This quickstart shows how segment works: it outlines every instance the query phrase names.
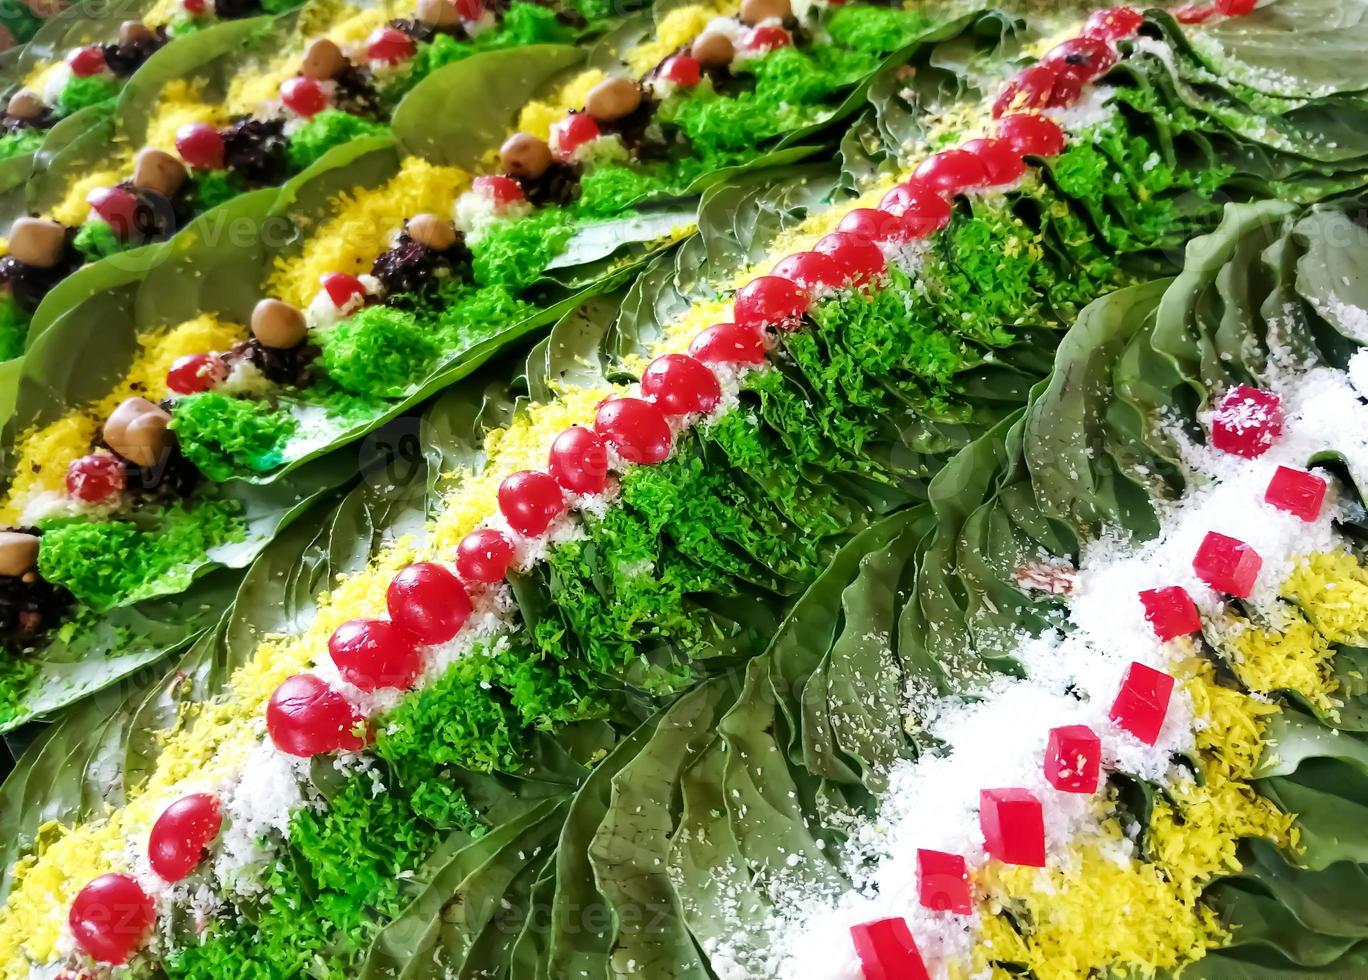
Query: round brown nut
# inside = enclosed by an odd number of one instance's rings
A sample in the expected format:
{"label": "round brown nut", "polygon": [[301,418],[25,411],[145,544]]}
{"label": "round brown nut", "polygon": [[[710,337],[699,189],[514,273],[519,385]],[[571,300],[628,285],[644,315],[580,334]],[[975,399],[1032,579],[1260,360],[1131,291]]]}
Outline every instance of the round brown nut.
{"label": "round brown nut", "polygon": [[36,568],[40,543],[39,536],[21,531],[4,530],[0,532],[0,575],[17,577],[22,576]]}
{"label": "round brown nut", "polygon": [[280,300],[268,298],[258,302],[251,313],[250,328],[253,335],[264,347],[278,349],[292,349],[303,342],[307,335],[307,324],[304,314],[297,308]]}
{"label": "round brown nut", "polygon": [[460,21],[460,16],[455,3],[450,0],[418,0],[415,16],[419,22],[432,27],[442,28],[456,26]]}
{"label": "round brown nut", "polygon": [[157,405],[141,397],[132,397],[122,402],[109,417],[103,429],[103,439],[114,452],[141,467],[153,467],[160,463],[171,446],[174,437],[168,428],[171,416]]}
{"label": "round brown nut", "polygon": [[168,198],[173,197],[187,179],[187,171],[183,163],[173,155],[164,151],[150,147],[146,147],[138,152],[135,158],[132,181],[135,187],[156,192]]}
{"label": "round brown nut", "polygon": [[546,142],[528,133],[521,132],[511,135],[500,147],[500,159],[503,170],[510,176],[534,180],[540,178],[550,167],[553,159],[550,148]]}
{"label": "round brown nut", "polygon": [[593,87],[586,96],[585,111],[596,120],[602,122],[612,122],[630,115],[640,106],[642,98],[641,89],[635,81],[625,78],[617,77],[603,80]]}
{"label": "round brown nut", "polygon": [[25,217],[16,220],[12,226],[8,247],[8,254],[19,262],[37,268],[53,268],[60,262],[65,248],[66,228],[58,222],[39,218]]}
{"label": "round brown nut", "polygon": [[790,0],[742,0],[739,16],[741,21],[749,26],[754,26],[764,21],[774,19],[785,20],[792,16],[792,8]]}
{"label": "round brown nut", "polygon": [[13,94],[8,101],[6,109],[6,114],[11,117],[22,120],[31,120],[40,116],[44,111],[46,107],[40,95],[29,89],[21,89]]}
{"label": "round brown nut", "polygon": [[414,241],[437,251],[444,251],[452,247],[456,242],[456,232],[452,222],[429,213],[422,213],[409,218],[404,230]]}
{"label": "round brown nut", "polygon": [[326,38],[318,38],[311,42],[307,47],[301,63],[301,73],[306,77],[321,81],[333,79],[349,65],[349,60],[336,43]]}
{"label": "round brown nut", "polygon": [[130,20],[121,23],[118,32],[118,40],[121,45],[131,45],[143,42],[153,41],[155,37],[154,32],[140,21]]}
{"label": "round brown nut", "polygon": [[730,66],[735,56],[734,46],[731,40],[726,34],[716,31],[705,31],[693,40],[689,51],[702,67],[714,69],[726,68]]}

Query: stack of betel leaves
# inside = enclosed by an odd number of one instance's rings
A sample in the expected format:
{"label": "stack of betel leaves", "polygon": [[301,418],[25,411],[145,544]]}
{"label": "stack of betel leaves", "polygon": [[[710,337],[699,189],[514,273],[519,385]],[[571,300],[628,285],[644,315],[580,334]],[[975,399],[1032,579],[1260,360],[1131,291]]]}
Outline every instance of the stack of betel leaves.
{"label": "stack of betel leaves", "polygon": [[1257,980],[1368,975],[1368,517],[1368,2],[1224,0],[1161,9],[753,0],[635,5],[427,0],[412,4],[185,2],[71,8],[45,25],[11,63],[0,179],[7,234],[0,374],[0,726],[8,754],[0,797],[0,978],[661,978],[886,980],[1170,976]]}

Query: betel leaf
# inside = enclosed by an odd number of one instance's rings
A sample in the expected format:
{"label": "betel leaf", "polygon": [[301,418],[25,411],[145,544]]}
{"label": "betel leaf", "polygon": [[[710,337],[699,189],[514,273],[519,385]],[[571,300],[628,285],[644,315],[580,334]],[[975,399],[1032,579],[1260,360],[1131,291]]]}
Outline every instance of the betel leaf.
{"label": "betel leaf", "polygon": [[113,114],[106,105],[95,105],[76,113],[58,123],[35,155],[32,176],[24,188],[24,209],[33,212],[46,212],[65,195],[73,175],[104,166],[117,128]]}
{"label": "betel leaf", "polygon": [[694,208],[662,208],[648,210],[605,221],[589,223],[578,229],[566,244],[563,250],[545,267],[545,271],[562,270],[572,272],[577,268],[621,253],[632,246],[647,246],[669,237],[678,229],[692,227],[695,217]]}
{"label": "betel leaf", "polygon": [[1351,246],[1362,244],[1364,229],[1340,209],[1316,208],[1296,223],[1293,233],[1306,250],[1297,264],[1296,291],[1324,321],[1355,345],[1368,345],[1368,248]]}
{"label": "betel leaf", "polygon": [[119,24],[125,20],[141,18],[144,7],[143,0],[111,0],[106,3],[75,3],[44,18],[41,26],[23,47],[14,67],[14,77],[22,78],[46,64],[63,60],[72,48],[91,43],[115,40]]}
{"label": "betel leaf", "polygon": [[561,73],[583,61],[583,51],[566,45],[532,45],[484,52],[446,66],[432,73],[405,95],[393,113],[391,124],[396,138],[405,151],[436,163],[474,169],[489,152],[499,145],[516,122],[519,110]]}

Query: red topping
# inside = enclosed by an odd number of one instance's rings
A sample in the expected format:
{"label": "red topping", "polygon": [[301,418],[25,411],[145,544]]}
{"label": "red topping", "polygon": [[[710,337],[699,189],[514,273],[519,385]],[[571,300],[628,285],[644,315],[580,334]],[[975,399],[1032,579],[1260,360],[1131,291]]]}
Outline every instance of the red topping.
{"label": "red topping", "polygon": [[96,75],[107,69],[107,64],[101,48],[97,46],[84,46],[76,49],[69,54],[66,60],[73,74],[78,77],[88,77]]}
{"label": "red topping", "polygon": [[1005,863],[1043,868],[1045,862],[1045,847],[1042,805],[1030,791],[1020,788],[980,790],[980,826],[985,839],[985,849],[989,855]]}
{"label": "red topping", "polygon": [[189,14],[193,16],[199,16],[205,14],[207,7],[206,0],[182,0],[182,8]]}
{"label": "red topping", "polygon": [[343,273],[330,273],[322,276],[320,282],[332,303],[339,309],[345,308],[355,300],[359,298],[363,300],[367,294],[364,284],[356,277]]}
{"label": "red topping", "polygon": [[972,894],[964,858],[960,855],[933,850],[919,849],[917,853],[918,875],[918,894],[920,903],[923,907],[937,911],[947,911],[963,915],[972,912]]}
{"label": "red topping", "polygon": [[417,638],[388,620],[370,619],[355,619],[344,623],[333,632],[328,641],[329,653],[344,679],[364,691],[374,691],[385,688],[408,689],[420,673],[422,664],[417,648]]}
{"label": "red topping", "polygon": [[1283,422],[1279,395],[1247,386],[1237,386],[1226,393],[1217,406],[1212,423],[1212,443],[1217,449],[1248,458],[1255,458],[1267,451],[1282,432]]}
{"label": "red topping", "polygon": [[697,85],[701,80],[701,70],[699,62],[690,55],[682,54],[677,54],[666,59],[659,69],[659,77],[680,87],[691,87]]}
{"label": "red topping", "polygon": [[274,690],[267,707],[267,731],[274,745],[282,752],[304,758],[339,750],[357,751],[364,747],[366,740],[355,732],[363,723],[363,719],[343,696],[315,675],[299,674],[286,679]]}
{"label": "red topping", "polygon": [[498,209],[521,202],[525,199],[521,186],[515,179],[501,175],[488,175],[475,178],[472,182],[472,189],[490,199]]}
{"label": "red topping", "polygon": [[225,143],[217,129],[208,123],[199,122],[183,125],[177,130],[175,141],[176,149],[186,164],[196,169],[215,170],[223,168],[225,160]]}
{"label": "red topping", "polygon": [[739,290],[733,300],[734,321],[742,325],[792,327],[808,311],[809,297],[806,291],[791,280],[776,276],[770,275],[756,278]]}
{"label": "red topping", "polygon": [[550,132],[550,145],[554,155],[562,161],[571,161],[580,147],[598,138],[601,134],[598,124],[592,116],[584,112],[572,113],[552,126]]}
{"label": "red topping", "polygon": [[1257,4],[1257,0],[1215,0],[1215,7],[1221,13],[1227,16],[1244,16],[1252,13]]}
{"label": "red topping", "polygon": [[699,412],[710,412],[721,399],[721,389],[716,375],[699,360],[689,355],[673,353],[659,356],[648,365],[641,378],[641,392],[668,416],[677,417]]}
{"label": "red topping", "polygon": [[483,527],[467,534],[458,545],[456,564],[458,575],[467,582],[488,584],[502,581],[514,557],[512,544],[501,532]]}
{"label": "red topping", "polygon": [[132,235],[137,227],[137,214],[138,202],[136,196],[130,191],[118,187],[95,188],[87,196],[87,202],[98,217],[109,225],[119,238],[126,239]]}
{"label": "red topping", "polygon": [[948,224],[953,212],[950,204],[941,193],[921,183],[909,180],[891,189],[880,202],[880,208],[900,217],[908,238],[924,238]]}
{"label": "red topping", "polygon": [[283,104],[292,111],[302,116],[311,117],[322,111],[328,105],[328,97],[322,85],[315,79],[299,76],[288,80],[281,85],[280,93]]}
{"label": "red topping", "polygon": [[123,461],[117,457],[104,453],[93,453],[74,460],[69,466],[66,475],[66,488],[69,495],[86,503],[97,503],[105,501],[124,490],[126,486],[126,473]]}
{"label": "red topping", "polygon": [[[892,213],[890,207],[883,210],[868,208],[857,208],[847,213],[838,226],[838,231],[860,237],[871,242],[903,242],[909,240],[912,236],[909,228]],[[894,188],[883,198],[886,202],[900,188]]]}
{"label": "red topping", "polygon": [[376,29],[368,37],[366,43],[367,60],[380,62],[389,65],[399,64],[412,58],[416,51],[416,43],[411,37],[397,28],[385,26]]}
{"label": "red topping", "polygon": [[194,354],[182,356],[174,361],[167,374],[167,387],[176,394],[189,395],[200,393],[210,390],[228,377],[229,369],[226,363],[215,354]]}
{"label": "red topping", "polygon": [[1109,712],[1109,718],[1120,728],[1130,733],[1143,742],[1152,745],[1156,742],[1166,716],[1175,681],[1172,676],[1134,661],[1127,669],[1118,693]]}
{"label": "red topping", "polygon": [[842,267],[845,282],[862,285],[883,274],[887,264],[883,254],[875,244],[860,236],[839,231],[826,235],[815,244],[814,251],[828,255]]}
{"label": "red topping", "polygon": [[1117,53],[1109,42],[1093,37],[1080,37],[1065,41],[1050,50],[1042,60],[1043,64],[1054,67],[1062,79],[1072,75],[1085,82],[1095,79],[1115,65],[1118,59]]}
{"label": "red topping", "polygon": [[751,29],[741,39],[740,48],[748,52],[767,52],[792,45],[792,38],[784,28],[774,25],[763,25]]}
{"label": "red topping", "polygon": [[1249,598],[1262,563],[1261,557],[1248,545],[1234,538],[1214,532],[1208,532],[1198,550],[1193,562],[1194,570],[1199,578],[1216,590],[1240,598]]}
{"label": "red topping", "polygon": [[626,461],[641,464],[655,464],[668,457],[672,442],[672,435],[665,416],[660,408],[642,399],[626,397],[606,401],[598,408],[594,425],[596,433]]}
{"label": "red topping", "polygon": [[1315,521],[1320,515],[1328,487],[1327,481],[1315,474],[1283,466],[1279,466],[1268,486],[1265,495],[1265,501],[1275,507],[1288,512],[1308,522]]}
{"label": "red topping", "polygon": [[601,440],[591,429],[581,426],[574,426],[558,435],[551,447],[548,470],[558,484],[573,493],[586,494],[597,493],[603,490],[607,483],[608,463],[606,450]]}
{"label": "red topping", "polygon": [[1208,5],[1194,3],[1180,6],[1171,11],[1178,22],[1185,24],[1195,24],[1204,22],[1216,14],[1215,8]]}
{"label": "red topping", "polygon": [[844,284],[847,278],[845,270],[842,265],[829,255],[814,251],[806,251],[791,255],[778,262],[772,271],[772,275],[795,283],[805,291],[809,292],[820,289],[834,289]]}
{"label": "red topping", "polygon": [[541,535],[565,509],[563,492],[555,479],[547,473],[523,469],[510,475],[501,482],[498,492],[499,509],[512,529],[525,536]]}
{"label": "red topping", "polygon": [[994,104],[992,112],[995,119],[1005,113],[1056,107],[1067,107],[1076,103],[1082,95],[1083,81],[1077,74],[1070,72],[1061,73],[1055,65],[1037,64],[1025,68],[1006,84]]}
{"label": "red topping", "polygon": [[1112,41],[1133,36],[1143,23],[1143,15],[1138,11],[1129,7],[1116,7],[1094,11],[1088,18],[1082,31],[1082,36],[1107,41]]}
{"label": "red topping", "polygon": [[154,824],[149,839],[149,860],[153,871],[167,882],[180,881],[191,873],[204,857],[206,849],[219,834],[222,823],[222,813],[218,798],[211,794],[202,793],[185,796],[165,809]]}
{"label": "red topping", "polygon": [[482,0],[455,0],[458,16],[464,21],[477,21],[484,15],[485,9]]}
{"label": "red topping", "polygon": [[850,931],[865,980],[929,980],[929,975],[905,920],[900,917],[877,920],[852,926]]}
{"label": "red topping", "polygon": [[1139,592],[1139,599],[1144,609],[1144,613],[1159,639],[1164,642],[1200,631],[1201,623],[1197,608],[1187,591],[1178,585],[1164,588]]}
{"label": "red topping", "polygon": [[988,172],[983,162],[975,155],[964,150],[952,149],[933,154],[921,163],[914,172],[914,178],[934,190],[947,194],[957,194],[963,191],[983,186],[989,182]]}
{"label": "red topping", "polygon": [[426,644],[440,644],[452,639],[461,630],[472,610],[471,602],[461,581],[443,565],[429,562],[418,562],[405,567],[391,581],[386,593],[387,609],[393,623]]}
{"label": "red topping", "polygon": [[1062,153],[1065,147],[1065,139],[1063,131],[1055,121],[1047,117],[1035,114],[1015,114],[1002,118],[996,125],[997,135],[1025,156],[1050,157]]}
{"label": "red topping", "polygon": [[966,142],[962,149],[975,155],[983,164],[988,174],[988,184],[994,186],[1012,183],[1019,179],[1026,171],[1026,166],[1021,153],[1010,143],[1002,139],[980,138]]}
{"label": "red topping", "polygon": [[1052,728],[1049,734],[1044,764],[1045,777],[1054,788],[1064,792],[1084,794],[1096,792],[1100,782],[1101,747],[1100,740],[1090,727],[1081,724]]}
{"label": "red topping", "polygon": [[148,936],[155,922],[155,905],[136,880],[127,874],[106,874],[90,882],[76,895],[69,912],[69,926],[78,945],[85,953],[98,962],[115,965],[123,964]]}
{"label": "red topping", "polygon": [[767,346],[763,331],[755,326],[724,322],[710,326],[698,334],[691,343],[689,353],[704,363],[717,363],[758,365],[764,362]]}

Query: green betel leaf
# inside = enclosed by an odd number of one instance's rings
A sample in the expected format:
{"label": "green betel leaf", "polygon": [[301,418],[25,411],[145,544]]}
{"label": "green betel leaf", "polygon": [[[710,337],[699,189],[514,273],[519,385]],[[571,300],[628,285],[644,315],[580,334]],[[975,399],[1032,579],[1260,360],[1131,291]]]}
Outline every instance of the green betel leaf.
{"label": "green betel leaf", "polygon": [[1296,291],[1324,321],[1354,345],[1368,345],[1368,248],[1363,247],[1364,229],[1340,209],[1315,209],[1294,225],[1294,233],[1306,250],[1297,264]]}
{"label": "green betel leaf", "polygon": [[545,267],[546,271],[565,270],[561,275],[574,274],[577,268],[617,255],[633,247],[648,246],[668,237],[678,229],[692,226],[695,219],[694,208],[653,209],[611,220],[588,224],[576,231],[559,254]]}

